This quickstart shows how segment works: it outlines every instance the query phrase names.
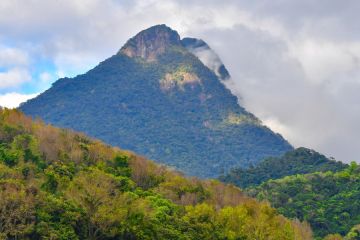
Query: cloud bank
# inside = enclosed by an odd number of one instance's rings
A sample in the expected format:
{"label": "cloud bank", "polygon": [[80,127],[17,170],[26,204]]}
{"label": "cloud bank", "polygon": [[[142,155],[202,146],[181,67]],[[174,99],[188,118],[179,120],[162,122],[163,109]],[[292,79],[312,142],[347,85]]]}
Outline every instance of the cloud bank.
{"label": "cloud bank", "polygon": [[0,107],[13,108],[15,108],[19,106],[20,104],[21,103],[26,101],[32,98],[34,98],[39,94],[21,94],[14,92],[10,93],[9,93],[2,95],[0,95]]}
{"label": "cloud bank", "polygon": [[0,95],[12,92],[37,92],[45,90],[59,76],[74,76],[94,67],[97,63],[116,53],[126,40],[141,30],[155,24],[164,23],[179,31],[180,35],[202,38],[217,52],[232,76],[231,90],[241,97],[241,104],[254,113],[274,130],[280,132],[294,145],[310,147],[343,161],[360,160],[360,139],[359,135],[360,107],[360,28],[358,22],[358,14],[360,10],[360,1],[350,0],[345,3],[337,0],[307,0],[299,1],[275,0],[271,1],[261,0],[226,0],[222,1],[186,0],[126,0],[122,1],[108,0],[67,0],[59,1],[31,0],[27,1],[13,0],[2,0],[0,4]]}

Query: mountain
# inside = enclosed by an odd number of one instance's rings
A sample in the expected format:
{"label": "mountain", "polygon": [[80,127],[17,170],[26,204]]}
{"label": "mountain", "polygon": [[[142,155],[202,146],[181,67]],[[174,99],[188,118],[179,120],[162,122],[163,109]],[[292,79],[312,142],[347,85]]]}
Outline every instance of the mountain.
{"label": "mountain", "polygon": [[[335,173],[330,171],[324,173],[320,172],[301,175],[290,176],[280,179],[267,181],[259,186],[247,189],[248,194],[261,200],[267,200],[282,214],[290,218],[296,218],[310,223],[316,237],[320,238],[330,234],[335,234],[347,235],[346,239],[356,240],[360,237],[359,225],[360,221],[360,167],[353,162],[349,167],[341,171]],[[343,239],[338,237],[329,239]]]}
{"label": "mountain", "polygon": [[173,167],[189,175],[203,177],[216,177],[236,166],[246,167],[257,163],[266,157],[280,155],[293,148],[288,142],[265,126],[253,115],[238,104],[238,100],[224,85],[231,76],[217,57],[213,63],[205,61],[207,53],[214,57],[214,53],[206,43],[201,40],[189,38],[181,39],[177,32],[164,25],[157,25],[141,32],[127,42],[118,53],[102,62],[92,70],[73,78],[63,78],[54,83],[50,89],[21,106],[20,110],[33,117],[39,117],[49,123],[87,133],[110,144],[134,151],[156,161]]}
{"label": "mountain", "polygon": [[306,223],[290,220],[280,215],[266,203],[261,203],[244,195],[238,188],[212,180],[202,181],[195,178],[187,178],[132,153],[105,145],[99,141],[69,130],[55,128],[39,120],[33,121],[18,111],[5,109],[0,111],[0,239],[22,239],[26,240],[39,239],[97,239],[108,240],[115,239],[138,240],[196,240],[200,239],[209,240],[240,239],[249,240],[256,239],[279,240],[311,240],[311,230]]}
{"label": "mountain", "polygon": [[299,148],[286,153],[280,157],[271,157],[264,160],[254,167],[246,168],[237,168],[233,169],[226,175],[220,177],[221,181],[234,184],[242,188],[259,185],[260,184],[271,179],[279,179],[287,176],[317,172],[324,172],[331,171],[335,172],[343,170],[348,167],[348,165],[328,158],[316,151],[305,148]]}

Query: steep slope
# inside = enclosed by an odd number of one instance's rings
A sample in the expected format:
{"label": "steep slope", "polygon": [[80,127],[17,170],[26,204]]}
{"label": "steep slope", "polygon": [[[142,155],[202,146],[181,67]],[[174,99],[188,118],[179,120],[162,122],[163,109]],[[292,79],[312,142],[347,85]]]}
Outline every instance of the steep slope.
{"label": "steep slope", "polygon": [[349,165],[339,162],[327,158],[323,155],[313,150],[303,148],[299,148],[286,153],[280,157],[270,157],[261,162],[256,166],[248,168],[237,168],[233,169],[226,175],[220,177],[221,181],[234,184],[242,188],[258,185],[270,179],[279,179],[287,176],[317,172],[338,171],[344,170]]}
{"label": "steep slope", "polygon": [[168,170],[129,152],[105,145],[98,141],[77,133],[47,125],[38,120],[34,122],[16,110],[0,110],[0,239],[86,239],[169,240],[218,240],[230,239],[305,240],[311,240],[311,230],[306,224],[286,219],[267,204],[258,202],[245,196],[237,188],[214,181],[201,181],[194,178],[185,178],[179,174]]}
{"label": "steep slope", "polygon": [[34,117],[40,117],[50,123],[84,132],[111,144],[135,151],[157,161],[174,167],[190,175],[202,177],[215,177],[235,166],[249,166],[266,157],[280,155],[293,148],[282,137],[261,124],[257,118],[238,105],[237,99],[223,84],[221,80],[226,80],[228,74],[223,64],[216,73],[204,65],[193,53],[199,46],[200,40],[181,39],[177,32],[163,25],[157,25],[141,32],[127,42],[117,54],[102,62],[96,67],[85,74],[72,78],[59,79],[48,91],[22,105],[19,109]]}
{"label": "steep slope", "polygon": [[[308,221],[313,228],[315,236],[319,237],[323,237],[328,234],[338,233],[344,236],[350,231],[352,227],[360,223],[360,167],[353,163],[346,169],[339,172],[314,173],[292,176],[266,182],[257,187],[247,189],[249,195],[257,198],[260,200],[267,200],[282,214],[288,217]],[[355,234],[354,238],[350,236],[346,239],[358,239]],[[353,229],[355,233],[357,229]]]}

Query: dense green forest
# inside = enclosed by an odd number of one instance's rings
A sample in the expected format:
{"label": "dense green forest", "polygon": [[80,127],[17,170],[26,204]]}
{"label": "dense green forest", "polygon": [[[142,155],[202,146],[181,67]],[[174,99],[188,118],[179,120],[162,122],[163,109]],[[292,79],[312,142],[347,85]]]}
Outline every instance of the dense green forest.
{"label": "dense green forest", "polygon": [[232,170],[226,175],[220,177],[221,181],[234,184],[242,188],[258,185],[270,179],[279,179],[286,176],[316,172],[322,172],[331,171],[336,172],[345,169],[348,165],[328,158],[316,151],[304,148],[299,148],[286,153],[280,157],[271,157],[264,160],[257,165],[249,168],[236,168]]}
{"label": "dense green forest", "polygon": [[[100,139],[109,144],[134,151],[158,162],[176,168],[188,175],[206,178],[216,177],[236,166],[246,167],[257,163],[266,157],[280,155],[292,149],[291,145],[279,135],[262,125],[258,119],[238,104],[237,97],[230,92],[216,74],[202,63],[187,47],[197,47],[189,38],[181,40],[177,32],[162,24],[143,31],[131,38],[117,54],[107,59],[88,72],[73,78],[63,78],[55,82],[51,88],[36,98],[25,103],[19,108],[25,113],[34,117],[39,117],[46,122],[62,127],[70,128]],[[224,66],[221,72],[224,78],[229,78]]]}
{"label": "dense green forest", "polygon": [[[340,234],[344,236],[348,233],[347,239],[360,239],[359,227],[360,219],[360,166],[353,163],[347,168],[338,172],[320,172],[301,175],[290,176],[277,180],[271,180],[264,183],[257,187],[247,189],[248,194],[261,200],[267,200],[281,213],[290,218],[295,218],[309,222],[316,236],[323,237],[328,234]],[[341,239],[340,237],[333,235],[331,239]]]}
{"label": "dense green forest", "polygon": [[0,239],[151,239],[218,239],[227,240],[236,239],[281,240],[292,239],[301,240],[312,239],[312,233],[308,225],[297,220],[289,220],[279,214],[265,202],[261,203],[245,195],[237,188],[231,185],[226,185],[215,180],[202,181],[195,178],[185,178],[179,173],[167,169],[132,153],[108,146],[98,141],[69,130],[55,128],[39,120],[33,121],[18,111],[3,109],[0,112]]}

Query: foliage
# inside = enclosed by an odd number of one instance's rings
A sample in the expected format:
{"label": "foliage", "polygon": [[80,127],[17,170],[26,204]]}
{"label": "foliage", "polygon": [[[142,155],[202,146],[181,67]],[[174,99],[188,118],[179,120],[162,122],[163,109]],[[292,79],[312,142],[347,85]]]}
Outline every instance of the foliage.
{"label": "foliage", "polygon": [[[271,180],[264,183],[257,187],[247,189],[250,196],[256,197],[260,200],[266,200],[270,201],[273,207],[277,208],[280,213],[290,218],[297,218],[303,221],[309,222],[316,236],[323,237],[329,234],[333,234],[337,233],[344,236],[350,231],[352,227],[360,222],[360,167],[353,163],[343,171],[336,172],[314,173],[303,175],[290,176],[277,180]],[[335,236],[331,236],[333,240]]]}
{"label": "foliage", "polygon": [[359,240],[360,238],[360,226],[359,224],[355,226],[354,226],[347,235],[346,234],[345,240]]}
{"label": "foliage", "polygon": [[27,189],[18,182],[11,179],[1,179],[0,182],[0,238],[16,238],[23,236],[32,232],[34,225],[35,221],[34,210],[35,209],[33,193],[28,189]]}
{"label": "foliage", "polygon": [[355,225],[345,237],[340,236],[342,235],[336,234],[330,234],[325,237],[324,240],[359,240],[360,238],[360,225]]}
{"label": "foliage", "polygon": [[[98,138],[112,145],[128,149],[184,172],[188,175],[200,177],[216,177],[236,166],[246,167],[255,164],[266,157],[280,155],[293,148],[282,137],[259,123],[260,121],[238,104],[238,100],[224,85],[215,74],[177,40],[177,33],[168,29],[172,38],[171,45],[161,46],[162,42],[151,42],[164,37],[167,33],[162,32],[159,36],[153,35],[158,32],[155,27],[128,42],[134,51],[151,51],[145,46],[153,46],[157,49],[167,49],[156,60],[149,62],[139,58],[130,58],[121,52],[100,63],[97,67],[82,75],[72,78],[59,79],[51,88],[36,98],[22,105],[19,109],[34,117],[39,117],[52,124],[77,130]],[[137,38],[145,41],[136,42]]]}
{"label": "foliage", "polygon": [[232,169],[227,175],[219,177],[221,181],[234,184],[242,188],[259,185],[260,184],[271,179],[279,179],[287,176],[299,174],[303,174],[315,172],[338,171],[345,169],[348,165],[327,158],[323,155],[309,149],[303,148],[299,148],[286,153],[280,157],[271,157],[264,160],[257,165],[249,168],[238,168]]}
{"label": "foliage", "polygon": [[57,129],[38,120],[33,121],[15,110],[2,109],[0,113],[0,141],[2,145],[0,168],[0,239],[101,239],[105,240],[116,239],[179,239],[183,240],[198,239],[220,240],[241,239],[312,239],[311,230],[306,224],[295,221],[291,221],[280,215],[266,203],[260,203],[246,196],[236,187],[223,184],[215,180],[202,181],[195,178],[186,178],[176,172],[167,169],[132,153],[105,145],[98,141],[68,130]]}

